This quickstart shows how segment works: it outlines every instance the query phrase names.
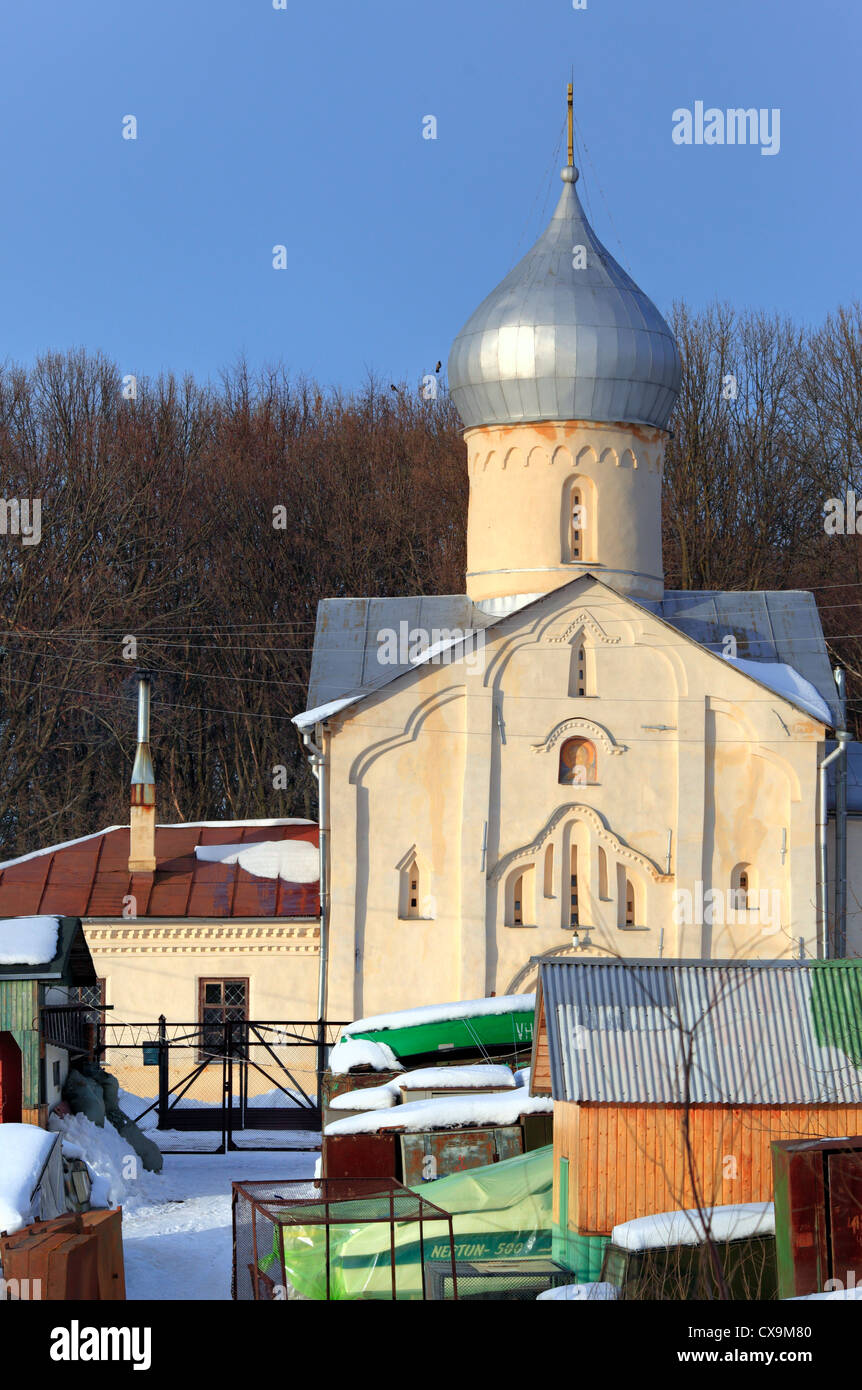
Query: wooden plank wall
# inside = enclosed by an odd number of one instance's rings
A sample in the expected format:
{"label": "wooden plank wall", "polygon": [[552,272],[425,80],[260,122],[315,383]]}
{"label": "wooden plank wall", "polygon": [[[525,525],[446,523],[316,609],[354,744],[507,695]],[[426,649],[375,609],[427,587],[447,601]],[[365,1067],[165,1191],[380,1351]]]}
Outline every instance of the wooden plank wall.
{"label": "wooden plank wall", "polygon": [[22,1103],[24,1107],[39,1105],[39,1059],[40,1055],[38,1013],[38,982],[33,980],[0,980],[0,1031],[12,1032],[22,1052]]}
{"label": "wooden plank wall", "polygon": [[531,1062],[532,1067],[531,1080],[531,1093],[535,1095],[551,1095],[551,1078],[547,1028],[546,1023],[543,992],[537,989],[537,1009],[534,1025],[534,1044]]}
{"label": "wooden plank wall", "polygon": [[[590,1106],[557,1101],[554,1118],[555,1157],[569,1158],[569,1228],[587,1234],[609,1234],[615,1224],[640,1216],[696,1205],[686,1155],[684,1107]],[[689,1141],[703,1205],[773,1200],[771,1142],[778,1139],[862,1135],[862,1106],[721,1108],[701,1106],[689,1110]],[[558,1198],[555,1172],[555,1217]]]}

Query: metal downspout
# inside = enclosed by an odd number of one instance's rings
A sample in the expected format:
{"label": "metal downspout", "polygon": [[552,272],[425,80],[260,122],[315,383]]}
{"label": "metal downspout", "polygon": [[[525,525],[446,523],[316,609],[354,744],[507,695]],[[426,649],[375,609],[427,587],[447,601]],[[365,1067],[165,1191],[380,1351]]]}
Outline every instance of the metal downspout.
{"label": "metal downspout", "polygon": [[[843,755],[836,768],[835,831],[835,868],[836,876],[835,899],[835,937],[836,955],[843,959],[847,953],[847,748],[852,736],[846,729],[835,731]],[[842,710],[846,719],[845,702],[845,674],[842,668],[836,667],[834,673]]]}
{"label": "metal downspout", "polygon": [[818,958],[825,959],[831,957],[828,927],[829,910],[828,887],[828,861],[827,844],[828,798],[827,767],[834,761],[843,755],[846,743],[840,739],[843,731],[839,731],[839,744],[832,752],[822,759],[819,765],[818,845],[819,853],[819,877],[817,949]]}
{"label": "metal downspout", "polygon": [[[329,836],[328,815],[328,791],[325,754],[309,733],[303,731],[303,741],[318,783],[319,861],[319,892],[320,906],[319,929],[318,1022],[318,1102],[321,1102],[320,1089],[324,1069],[326,1040],[325,1033],[328,963],[328,840]],[[315,728],[315,734],[321,744],[324,740],[323,726],[318,724]]]}

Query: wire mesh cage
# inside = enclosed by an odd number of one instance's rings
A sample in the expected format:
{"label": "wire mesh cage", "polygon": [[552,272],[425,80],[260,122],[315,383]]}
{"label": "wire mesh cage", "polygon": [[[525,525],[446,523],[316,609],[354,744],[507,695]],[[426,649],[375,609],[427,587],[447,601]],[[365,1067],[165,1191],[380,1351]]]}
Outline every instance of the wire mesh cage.
{"label": "wire mesh cage", "polygon": [[426,1299],[440,1301],[453,1299],[475,1301],[534,1301],[542,1291],[573,1283],[573,1273],[552,1260],[541,1258],[526,1258],[513,1260],[497,1259],[481,1261],[457,1261],[454,1267],[447,1261],[427,1260],[425,1266]]}
{"label": "wire mesh cage", "polygon": [[454,1298],[458,1296],[452,1218],[449,1213],[394,1180],[377,1178],[341,1180],[323,1178],[232,1183],[233,1245],[232,1298],[245,1301],[425,1299],[424,1272],[426,1252],[442,1258],[449,1266]]}

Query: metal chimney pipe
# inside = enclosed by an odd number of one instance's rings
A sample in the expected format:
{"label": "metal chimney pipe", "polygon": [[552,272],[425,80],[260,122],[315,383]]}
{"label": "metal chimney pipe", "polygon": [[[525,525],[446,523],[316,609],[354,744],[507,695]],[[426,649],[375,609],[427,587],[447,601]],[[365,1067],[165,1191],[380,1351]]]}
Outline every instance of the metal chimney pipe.
{"label": "metal chimney pipe", "polygon": [[138,683],[137,745],[131,780],[130,851],[128,866],[130,873],[140,872],[151,873],[155,872],[155,779],[149,744],[150,734],[150,681],[148,676],[140,676]]}

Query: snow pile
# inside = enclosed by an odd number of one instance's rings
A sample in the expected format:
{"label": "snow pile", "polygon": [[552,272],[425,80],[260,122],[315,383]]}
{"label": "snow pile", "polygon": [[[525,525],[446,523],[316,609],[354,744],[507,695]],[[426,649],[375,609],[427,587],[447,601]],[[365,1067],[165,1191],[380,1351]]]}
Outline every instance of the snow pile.
{"label": "snow pile", "polygon": [[110,1122],[106,1120],[103,1127],[98,1127],[83,1114],[59,1116],[55,1113],[48,1118],[52,1130],[61,1134],[64,1155],[83,1159],[87,1165],[93,1182],[90,1201],[93,1207],[112,1207],[123,1204],[124,1209],[130,1210],[153,1199],[148,1192],[143,1167],[139,1158]]}
{"label": "snow pile", "polygon": [[195,847],[195,856],[200,861],[236,865],[255,876],[268,879],[281,879],[292,883],[311,884],[319,880],[319,852],[317,846],[304,840],[278,840],[250,843],[211,845],[199,845]]}
{"label": "snow pile", "polygon": [[325,1127],[325,1134],[371,1133],[390,1129],[408,1132],[482,1125],[502,1125],[515,1124],[523,1114],[553,1113],[553,1100],[549,1097],[529,1097],[522,1088],[513,1088],[508,1092],[445,1097],[409,1102],[385,1111],[374,1111],[333,1121]]}
{"label": "snow pile", "polygon": [[156,1129],[158,1124],[157,1108],[154,1108],[141,1118],[142,1112],[154,1105],[155,1097],[141,1097],[129,1092],[119,1089],[117,1102],[120,1109],[130,1119],[143,1131]]}
{"label": "snow pile", "polygon": [[398,1093],[391,1081],[381,1086],[361,1088],[344,1092],[332,1097],[328,1107],[333,1110],[368,1111],[387,1109],[395,1105],[398,1100]]}
{"label": "snow pile", "polygon": [[537,1301],[563,1300],[568,1301],[611,1301],[619,1298],[620,1290],[615,1286],[606,1282],[597,1281],[579,1284],[573,1284],[546,1290],[537,1296]]}
{"label": "snow pile", "polygon": [[53,961],[56,956],[59,926],[59,917],[42,915],[20,917],[0,921],[0,965],[40,965]]}
{"label": "snow pile", "polygon": [[840,1300],[853,1300],[862,1299],[862,1285],[856,1287],[812,1294],[795,1297],[784,1301]]}
{"label": "snow pile", "polygon": [[515,1086],[524,1087],[529,1094],[531,1083],[531,1065],[517,1069],[514,1073]]}
{"label": "snow pile", "polygon": [[368,1017],[353,1022],[342,1029],[342,1038],[362,1032],[388,1030],[475,1017],[520,1012],[533,1013],[535,1008],[535,994],[518,994],[430,1005]]}
{"label": "snow pile", "polygon": [[371,1040],[346,1038],[332,1047],[329,1056],[329,1069],[333,1075],[346,1075],[356,1068],[366,1068],[376,1071],[404,1070],[402,1065],[388,1046]]}
{"label": "snow pile", "polygon": [[514,1088],[516,1084],[513,1074],[507,1066],[493,1064],[477,1064],[461,1066],[419,1068],[407,1072],[390,1084],[402,1090],[492,1088],[497,1091]]}
{"label": "snow pile", "polygon": [[46,1163],[56,1141],[54,1135],[34,1125],[9,1122],[0,1125],[0,1231],[14,1232],[29,1224],[35,1217],[32,1200]]}
{"label": "snow pile", "polygon": [[641,1251],[651,1248],[701,1244],[708,1235],[716,1242],[742,1239],[750,1236],[775,1234],[774,1206],[771,1202],[723,1205],[704,1209],[702,1215],[696,1209],[671,1211],[634,1219],[614,1227],[611,1238],[613,1244],[629,1251]]}
{"label": "snow pile", "polygon": [[728,656],[723,653],[724,659],[744,674],[752,677],[789,702],[805,710],[830,728],[834,725],[834,717],[816,688],[793,667],[785,663],[769,663]]}

